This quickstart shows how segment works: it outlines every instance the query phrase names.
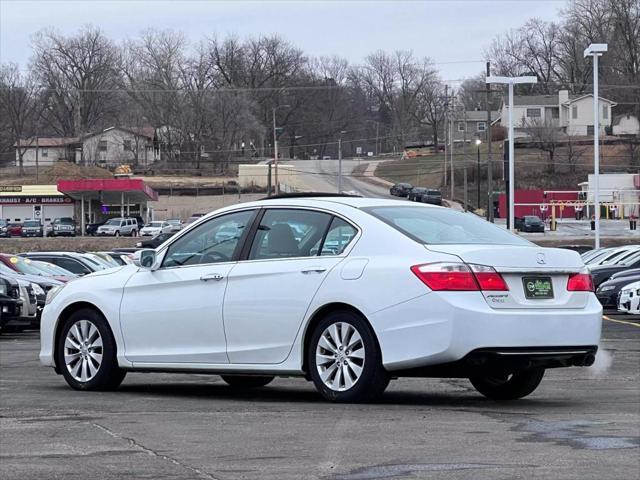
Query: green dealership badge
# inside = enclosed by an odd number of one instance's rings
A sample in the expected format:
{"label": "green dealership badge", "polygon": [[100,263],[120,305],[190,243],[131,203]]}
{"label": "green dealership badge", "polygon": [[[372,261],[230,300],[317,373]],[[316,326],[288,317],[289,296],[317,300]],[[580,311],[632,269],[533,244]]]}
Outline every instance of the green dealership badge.
{"label": "green dealership badge", "polygon": [[525,296],[528,299],[548,299],[553,298],[553,285],[550,277],[524,277],[523,281]]}

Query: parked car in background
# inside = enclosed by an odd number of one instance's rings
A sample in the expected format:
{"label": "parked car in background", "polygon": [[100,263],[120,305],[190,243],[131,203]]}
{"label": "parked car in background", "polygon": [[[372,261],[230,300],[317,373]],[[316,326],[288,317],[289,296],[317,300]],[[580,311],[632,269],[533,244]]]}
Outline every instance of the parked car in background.
{"label": "parked car in background", "polygon": [[174,232],[180,231],[183,227],[183,223],[181,219],[169,219],[166,221],[170,224],[171,228],[171,231]]}
{"label": "parked car in background", "polygon": [[593,247],[584,245],[562,245],[557,248],[561,248],[571,250],[576,252],[582,255],[590,251],[592,251]]}
{"label": "parked car in background", "polygon": [[614,275],[607,280],[601,283],[596,290],[596,295],[604,309],[613,309],[617,308],[618,300],[621,290],[631,282],[640,281],[640,272],[635,274],[618,277]]}
{"label": "parked car in background", "polygon": [[106,269],[104,265],[79,253],[71,252],[29,252],[20,254],[21,257],[48,262],[56,265],[77,275],[81,276]]}
{"label": "parked car in background", "polygon": [[78,277],[77,275],[54,264],[37,260],[31,260],[31,265],[46,273],[48,276],[64,283]]}
{"label": "parked car in background", "polygon": [[390,194],[394,196],[402,197],[406,197],[413,187],[410,183],[398,183],[393,185],[390,189]]}
{"label": "parked car in background", "polygon": [[207,215],[204,213],[193,213],[189,218],[186,223],[189,224],[190,224],[196,221],[205,215]]}
{"label": "parked car in background", "polygon": [[0,254],[0,273],[29,282],[38,284],[45,292],[49,291],[52,287],[63,285],[63,282],[37,268],[32,265],[30,259],[28,263],[26,259],[20,256],[5,254]]}
{"label": "parked car in background", "polygon": [[118,218],[120,217],[110,219],[101,226],[97,228],[96,235],[99,236],[113,236],[117,237],[122,236],[136,236],[139,230],[138,221],[134,218]]}
{"label": "parked car in background", "polygon": [[150,239],[142,239],[136,243],[136,247],[141,248],[156,248],[173,236],[177,232],[170,232],[166,233],[161,233]]}
{"label": "parked car in background", "polygon": [[442,205],[442,195],[441,191],[433,189],[428,189],[426,193],[423,194],[421,198],[421,202],[439,206]]}
{"label": "parked car in background", "polygon": [[7,226],[7,230],[9,238],[10,237],[18,237],[22,236],[22,225],[21,223],[13,222],[9,222]]}
{"label": "parked car in background", "polygon": [[634,315],[640,315],[640,281],[635,281],[624,286],[621,290],[618,302],[618,311]]}
{"label": "parked car in background", "polygon": [[152,221],[143,227],[140,231],[140,236],[149,236],[153,237],[161,233],[168,233],[172,231],[172,226],[166,221]]}
{"label": "parked car in background", "polygon": [[116,262],[121,266],[128,265],[132,263],[132,254],[119,251],[111,251],[107,252],[99,252],[108,255]]}
{"label": "parked car in background", "polygon": [[605,264],[612,264],[616,263],[621,259],[640,250],[640,245],[624,245],[626,246],[610,247],[593,250],[582,255],[583,260],[586,265],[595,266]]}
{"label": "parked car in background", "polygon": [[44,237],[44,229],[43,225],[39,219],[28,219],[23,222],[21,237]]}
{"label": "parked car in background", "polygon": [[1,328],[19,319],[22,313],[22,300],[20,296],[20,289],[18,281],[14,278],[0,273],[0,328]]}
{"label": "parked car in background", "polygon": [[[383,393],[391,379],[404,376],[435,376],[467,378],[480,393],[492,399],[507,400],[525,397],[538,388],[547,368],[592,365],[600,342],[602,308],[593,293],[593,284],[577,252],[541,247],[473,215],[438,207],[395,200],[350,197],[298,198],[290,196],[233,205],[211,213],[159,247],[139,251],[134,265],[75,280],[52,294],[42,318],[40,361],[60,372],[71,387],[80,391],[116,388],[130,370],[173,370],[216,373],[231,386],[262,387],[279,375],[295,375],[312,380],[320,394],[330,401],[370,401]],[[218,231],[241,233],[217,242]],[[87,350],[101,355],[79,355]]]}
{"label": "parked car in background", "polygon": [[54,236],[52,237],[63,236],[76,236],[76,224],[72,217],[61,217],[59,218],[55,218],[51,224],[51,228],[48,232],[48,236]]}
{"label": "parked car in background", "polygon": [[525,216],[523,217],[515,217],[514,221],[514,225],[515,229],[522,232],[533,233],[544,233],[545,229],[544,222],[537,216]]}
{"label": "parked car in background", "polygon": [[86,235],[95,236],[99,227],[103,225],[107,221],[101,221],[99,222],[89,223],[85,225],[85,233]]}
{"label": "parked car in background", "polygon": [[638,268],[640,268],[640,250],[632,255],[619,260],[612,264],[592,265],[587,265],[593,279],[594,284],[596,288],[602,283],[610,278],[613,274],[627,270]]}
{"label": "parked car in background", "polygon": [[428,192],[428,189],[424,187],[413,187],[408,193],[407,195],[407,199],[411,201],[420,202],[422,201],[422,197]]}
{"label": "parked car in background", "polygon": [[0,219],[0,237],[7,237],[11,236],[9,231],[8,228],[9,224],[8,220],[2,219]]}

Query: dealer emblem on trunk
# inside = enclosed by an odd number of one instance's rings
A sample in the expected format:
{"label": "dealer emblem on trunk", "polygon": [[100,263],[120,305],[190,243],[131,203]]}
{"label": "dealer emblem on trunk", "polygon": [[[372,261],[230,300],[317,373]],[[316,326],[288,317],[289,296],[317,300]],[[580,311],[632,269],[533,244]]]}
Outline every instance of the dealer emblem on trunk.
{"label": "dealer emblem on trunk", "polygon": [[538,253],[537,256],[536,260],[538,264],[545,264],[546,262],[544,253]]}

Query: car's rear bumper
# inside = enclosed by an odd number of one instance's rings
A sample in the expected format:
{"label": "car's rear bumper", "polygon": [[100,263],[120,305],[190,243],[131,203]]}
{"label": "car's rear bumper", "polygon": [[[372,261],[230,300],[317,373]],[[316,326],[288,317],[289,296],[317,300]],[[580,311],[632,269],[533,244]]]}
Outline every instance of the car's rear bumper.
{"label": "car's rear bumper", "polygon": [[369,315],[381,347],[384,367],[391,371],[433,365],[444,364],[461,360],[471,352],[480,349],[511,348],[597,346],[600,340],[602,317],[602,307],[594,295],[590,295],[586,307],[577,309],[491,309],[480,292],[431,292],[420,297]]}

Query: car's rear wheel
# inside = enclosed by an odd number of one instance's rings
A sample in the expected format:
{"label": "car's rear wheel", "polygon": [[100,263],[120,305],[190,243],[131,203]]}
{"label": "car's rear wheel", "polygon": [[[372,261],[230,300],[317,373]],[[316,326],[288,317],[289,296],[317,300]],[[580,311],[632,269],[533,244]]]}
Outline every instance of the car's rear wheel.
{"label": "car's rear wheel", "polygon": [[513,400],[525,397],[533,392],[539,385],[545,373],[545,369],[540,368],[512,373],[499,373],[480,375],[471,377],[470,381],[476,390],[486,397],[495,400]]}
{"label": "car's rear wheel", "polygon": [[329,314],[317,324],[312,334],[307,351],[307,364],[310,375],[318,391],[328,400],[338,402],[363,402],[375,400],[384,392],[390,380],[390,376],[382,366],[382,356],[376,338],[369,324],[359,315],[350,311],[336,311]]}
{"label": "car's rear wheel", "polygon": [[249,388],[257,388],[265,386],[271,382],[276,377],[272,376],[263,376],[241,375],[221,375],[221,377],[229,386],[242,389]]}
{"label": "car's rear wheel", "polygon": [[56,357],[58,366],[68,384],[73,388],[79,390],[108,390],[117,388],[125,377],[126,371],[118,367],[116,355],[116,346],[115,341],[106,321],[102,315],[93,309],[82,309],[73,313],[64,323],[57,341]]}

